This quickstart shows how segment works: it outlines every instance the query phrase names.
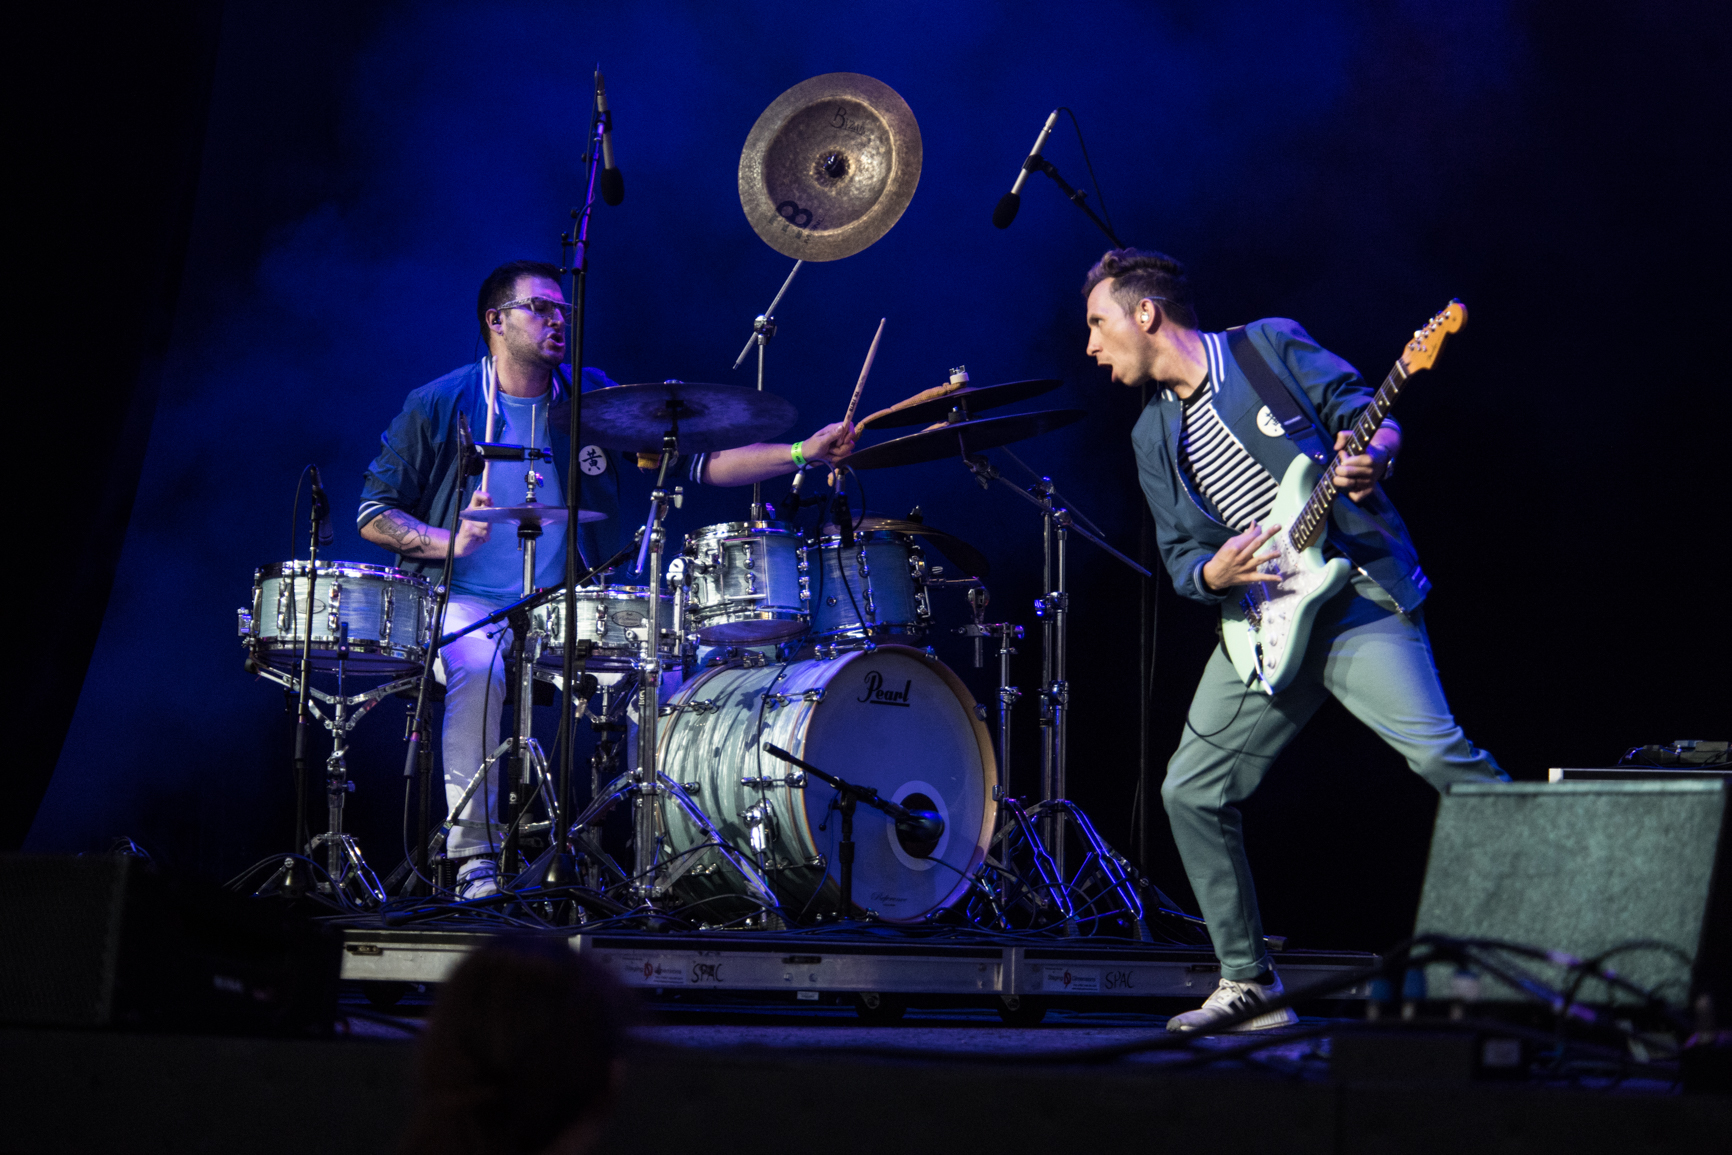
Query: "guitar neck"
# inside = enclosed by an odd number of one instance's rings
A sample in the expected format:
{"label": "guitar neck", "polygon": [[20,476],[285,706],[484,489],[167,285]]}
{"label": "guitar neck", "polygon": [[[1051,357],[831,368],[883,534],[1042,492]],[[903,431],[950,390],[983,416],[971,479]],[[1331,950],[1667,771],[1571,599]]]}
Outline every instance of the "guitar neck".
{"label": "guitar neck", "polygon": [[[1350,430],[1348,443],[1336,456],[1335,460],[1361,454],[1383,422],[1409,375],[1403,363],[1398,360]],[[1289,537],[1296,549],[1306,549],[1320,541],[1324,534],[1333,504],[1339,492],[1331,482],[1332,468],[1327,468],[1289,531]]]}

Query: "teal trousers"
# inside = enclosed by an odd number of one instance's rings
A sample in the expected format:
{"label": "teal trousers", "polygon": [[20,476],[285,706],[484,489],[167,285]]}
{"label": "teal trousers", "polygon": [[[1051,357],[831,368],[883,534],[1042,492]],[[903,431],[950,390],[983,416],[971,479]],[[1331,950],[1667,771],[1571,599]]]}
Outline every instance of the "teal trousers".
{"label": "teal trousers", "polygon": [[1244,685],[1222,647],[1217,646],[1197,686],[1181,743],[1169,763],[1161,793],[1180,855],[1226,979],[1250,980],[1272,965],[1264,944],[1262,923],[1244,847],[1240,803],[1255,791],[1277,756],[1331,694],[1405,758],[1410,768],[1441,792],[1453,783],[1508,780],[1494,759],[1468,741],[1452,716],[1436,672],[1423,622],[1400,612],[1384,592],[1361,574],[1319,610],[1302,669],[1287,689],[1272,697]]}

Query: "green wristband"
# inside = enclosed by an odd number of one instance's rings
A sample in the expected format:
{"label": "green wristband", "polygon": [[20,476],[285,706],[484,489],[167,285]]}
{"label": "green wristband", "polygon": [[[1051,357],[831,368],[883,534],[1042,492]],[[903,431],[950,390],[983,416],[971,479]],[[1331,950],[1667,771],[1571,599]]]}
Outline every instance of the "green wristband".
{"label": "green wristband", "polygon": [[808,463],[802,452],[803,441],[794,443],[790,447],[790,453],[793,463],[798,467],[803,467]]}

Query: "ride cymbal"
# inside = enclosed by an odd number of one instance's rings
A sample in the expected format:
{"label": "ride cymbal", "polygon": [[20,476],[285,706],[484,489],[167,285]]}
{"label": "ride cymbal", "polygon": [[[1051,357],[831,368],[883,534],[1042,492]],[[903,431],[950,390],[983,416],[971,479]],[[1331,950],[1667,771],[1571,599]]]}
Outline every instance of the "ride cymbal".
{"label": "ride cymbal", "polygon": [[874,243],[894,226],[913,197],[923,162],[919,127],[907,103],[892,89],[870,76],[839,72],[817,76],[788,89],[771,103],[751,129],[742,151],[738,175],[740,202],[751,226],[765,242],[782,254],[807,261],[832,261],[855,254]]}
{"label": "ride cymbal", "polygon": [[1032,437],[1072,424],[1087,415],[1084,409],[1052,410],[959,422],[905,436],[857,450],[844,460],[855,469],[871,469],[918,463],[965,455]]}
{"label": "ride cymbal", "polygon": [[746,386],[669,381],[611,386],[582,394],[582,424],[586,437],[596,444],[613,449],[652,452],[661,450],[664,433],[677,421],[678,451],[689,454],[729,449],[775,437],[790,428],[798,416],[795,408],[781,397]]}

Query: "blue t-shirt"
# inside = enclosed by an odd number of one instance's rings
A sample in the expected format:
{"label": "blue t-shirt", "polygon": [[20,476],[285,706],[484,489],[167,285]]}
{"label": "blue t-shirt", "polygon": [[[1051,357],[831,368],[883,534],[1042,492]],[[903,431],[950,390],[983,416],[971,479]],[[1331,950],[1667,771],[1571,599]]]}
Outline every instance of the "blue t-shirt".
{"label": "blue t-shirt", "polygon": [[[494,523],[489,540],[471,555],[454,560],[453,588],[456,592],[507,601],[522,597],[522,558],[515,524]],[[564,506],[558,469],[544,460],[533,463],[494,461],[489,464],[486,485],[494,506],[516,506],[525,503],[527,471],[532,467],[543,479],[535,498],[545,505]],[[499,392],[496,397],[499,417],[493,436],[494,442],[545,448],[550,444],[547,423],[550,394],[525,399]],[[564,581],[566,525],[545,525],[536,543],[535,587],[548,588]]]}

